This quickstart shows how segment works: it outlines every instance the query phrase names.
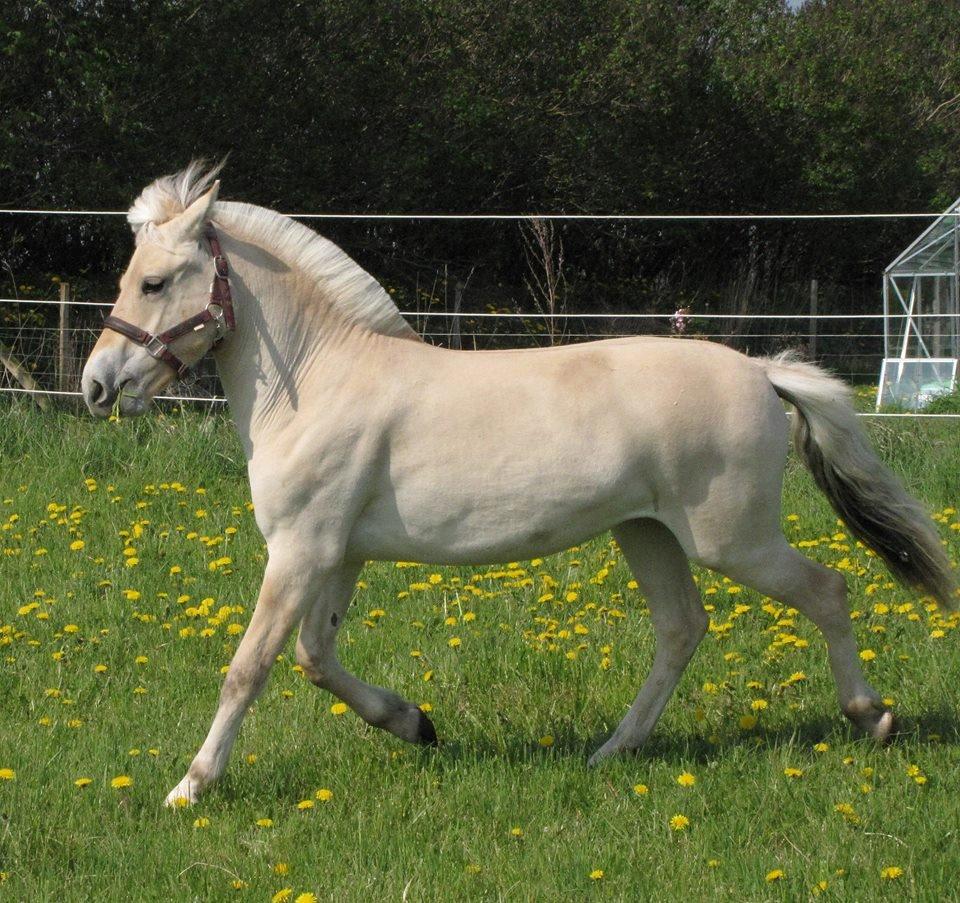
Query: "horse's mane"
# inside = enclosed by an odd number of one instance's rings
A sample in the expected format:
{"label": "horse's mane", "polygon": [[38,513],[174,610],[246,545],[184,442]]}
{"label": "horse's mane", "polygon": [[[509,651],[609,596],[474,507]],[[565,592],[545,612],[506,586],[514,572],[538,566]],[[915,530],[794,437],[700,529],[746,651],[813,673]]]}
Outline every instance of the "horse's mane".
{"label": "horse's mane", "polygon": [[[361,322],[374,332],[416,339],[417,335],[402,317],[392,300],[379,283],[337,246],[305,226],[286,216],[252,204],[218,201],[212,209],[212,219],[229,233],[262,247],[290,266],[295,267],[315,281],[347,319]],[[138,243],[149,238],[152,228],[170,220],[181,213],[210,188],[222,165],[207,169],[201,161],[193,161],[181,172],[159,178],[146,187],[129,209],[127,217]]]}

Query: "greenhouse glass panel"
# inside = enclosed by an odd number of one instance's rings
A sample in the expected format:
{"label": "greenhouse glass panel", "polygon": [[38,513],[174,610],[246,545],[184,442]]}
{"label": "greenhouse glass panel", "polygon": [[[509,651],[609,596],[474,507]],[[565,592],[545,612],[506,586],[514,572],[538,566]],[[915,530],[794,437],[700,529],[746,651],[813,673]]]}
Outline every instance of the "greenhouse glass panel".
{"label": "greenhouse glass panel", "polygon": [[[913,408],[921,407],[935,395],[953,389],[957,359],[960,354],[960,209],[960,198],[904,250],[885,270],[883,287],[885,356],[877,399],[877,406],[892,404]],[[951,360],[955,366],[945,368]],[[905,366],[914,361],[917,366]]]}
{"label": "greenhouse glass panel", "polygon": [[877,407],[895,407],[910,410],[920,410],[938,396],[952,392],[955,387],[957,360],[953,358],[940,359],[908,360],[894,358],[884,360],[881,373]]}

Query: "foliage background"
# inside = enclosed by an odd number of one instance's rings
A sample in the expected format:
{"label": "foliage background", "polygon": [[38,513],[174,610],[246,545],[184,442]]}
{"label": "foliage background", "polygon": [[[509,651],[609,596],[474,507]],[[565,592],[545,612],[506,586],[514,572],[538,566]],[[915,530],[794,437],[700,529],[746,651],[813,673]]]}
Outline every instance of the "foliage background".
{"label": "foliage background", "polygon": [[[780,0],[517,0],[495,7],[476,0],[394,0],[306,2],[163,0],[3,0],[0,14],[0,206],[124,209],[147,180],[182,167],[192,157],[229,158],[224,194],[284,210],[370,212],[777,212],[937,210],[960,194],[960,6],[924,0],[812,0],[793,10]],[[876,310],[879,270],[919,228],[917,222],[881,222],[862,227],[848,223],[566,227],[563,233],[571,309],[644,309],[669,282],[671,301],[721,305],[724,288],[749,275],[753,292],[775,308],[797,301],[777,288],[785,281],[815,278],[840,288],[824,304]],[[375,273],[390,259],[404,273],[445,265],[462,277],[475,268],[468,305],[497,299],[496,285],[522,285],[525,262],[518,232],[498,224],[469,228],[352,223],[325,229]],[[16,279],[43,272],[113,278],[129,251],[129,233],[119,220],[0,218],[0,254]]]}

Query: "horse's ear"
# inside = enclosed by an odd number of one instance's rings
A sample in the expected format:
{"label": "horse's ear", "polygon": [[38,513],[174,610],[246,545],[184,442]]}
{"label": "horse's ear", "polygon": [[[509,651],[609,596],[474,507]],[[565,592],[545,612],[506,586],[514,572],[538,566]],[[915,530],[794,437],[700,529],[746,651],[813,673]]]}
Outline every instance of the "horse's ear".
{"label": "horse's ear", "polygon": [[199,240],[203,231],[205,223],[209,219],[212,208],[218,197],[220,181],[216,180],[208,191],[195,201],[180,214],[164,226],[174,243],[179,243]]}

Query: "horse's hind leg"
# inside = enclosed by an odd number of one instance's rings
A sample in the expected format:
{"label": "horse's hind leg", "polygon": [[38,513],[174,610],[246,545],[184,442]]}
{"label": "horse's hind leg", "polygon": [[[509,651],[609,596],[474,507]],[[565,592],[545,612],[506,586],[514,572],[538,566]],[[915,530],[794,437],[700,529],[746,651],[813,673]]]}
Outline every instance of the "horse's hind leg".
{"label": "horse's hind leg", "polygon": [[874,689],[866,682],[861,669],[856,642],[850,621],[845,580],[841,574],[807,558],[791,547],[778,531],[767,543],[754,545],[746,555],[726,551],[717,561],[704,563],[737,581],[798,610],[812,620],[826,638],[830,665],[836,684],[840,706],[845,715],[864,732],[879,740],[885,739],[893,728],[893,718]]}
{"label": "horse's hind leg", "polygon": [[297,661],[314,684],[329,691],[345,702],[369,724],[384,729],[409,742],[432,745],[437,739],[434,727],[424,712],[392,691],[365,683],[346,671],[337,658],[335,641],[337,632],[349,606],[361,564],[348,564],[334,578],[325,583],[321,593],[302,619],[296,650]]}
{"label": "horse's hind leg", "polygon": [[707,628],[708,619],[689,569],[688,560],[679,543],[667,527],[657,521],[644,519],[623,523],[612,531],[648,603],[655,634],[656,648],[651,671],[627,713],[611,737],[590,759],[591,765],[619,752],[639,748],[647,739]]}

